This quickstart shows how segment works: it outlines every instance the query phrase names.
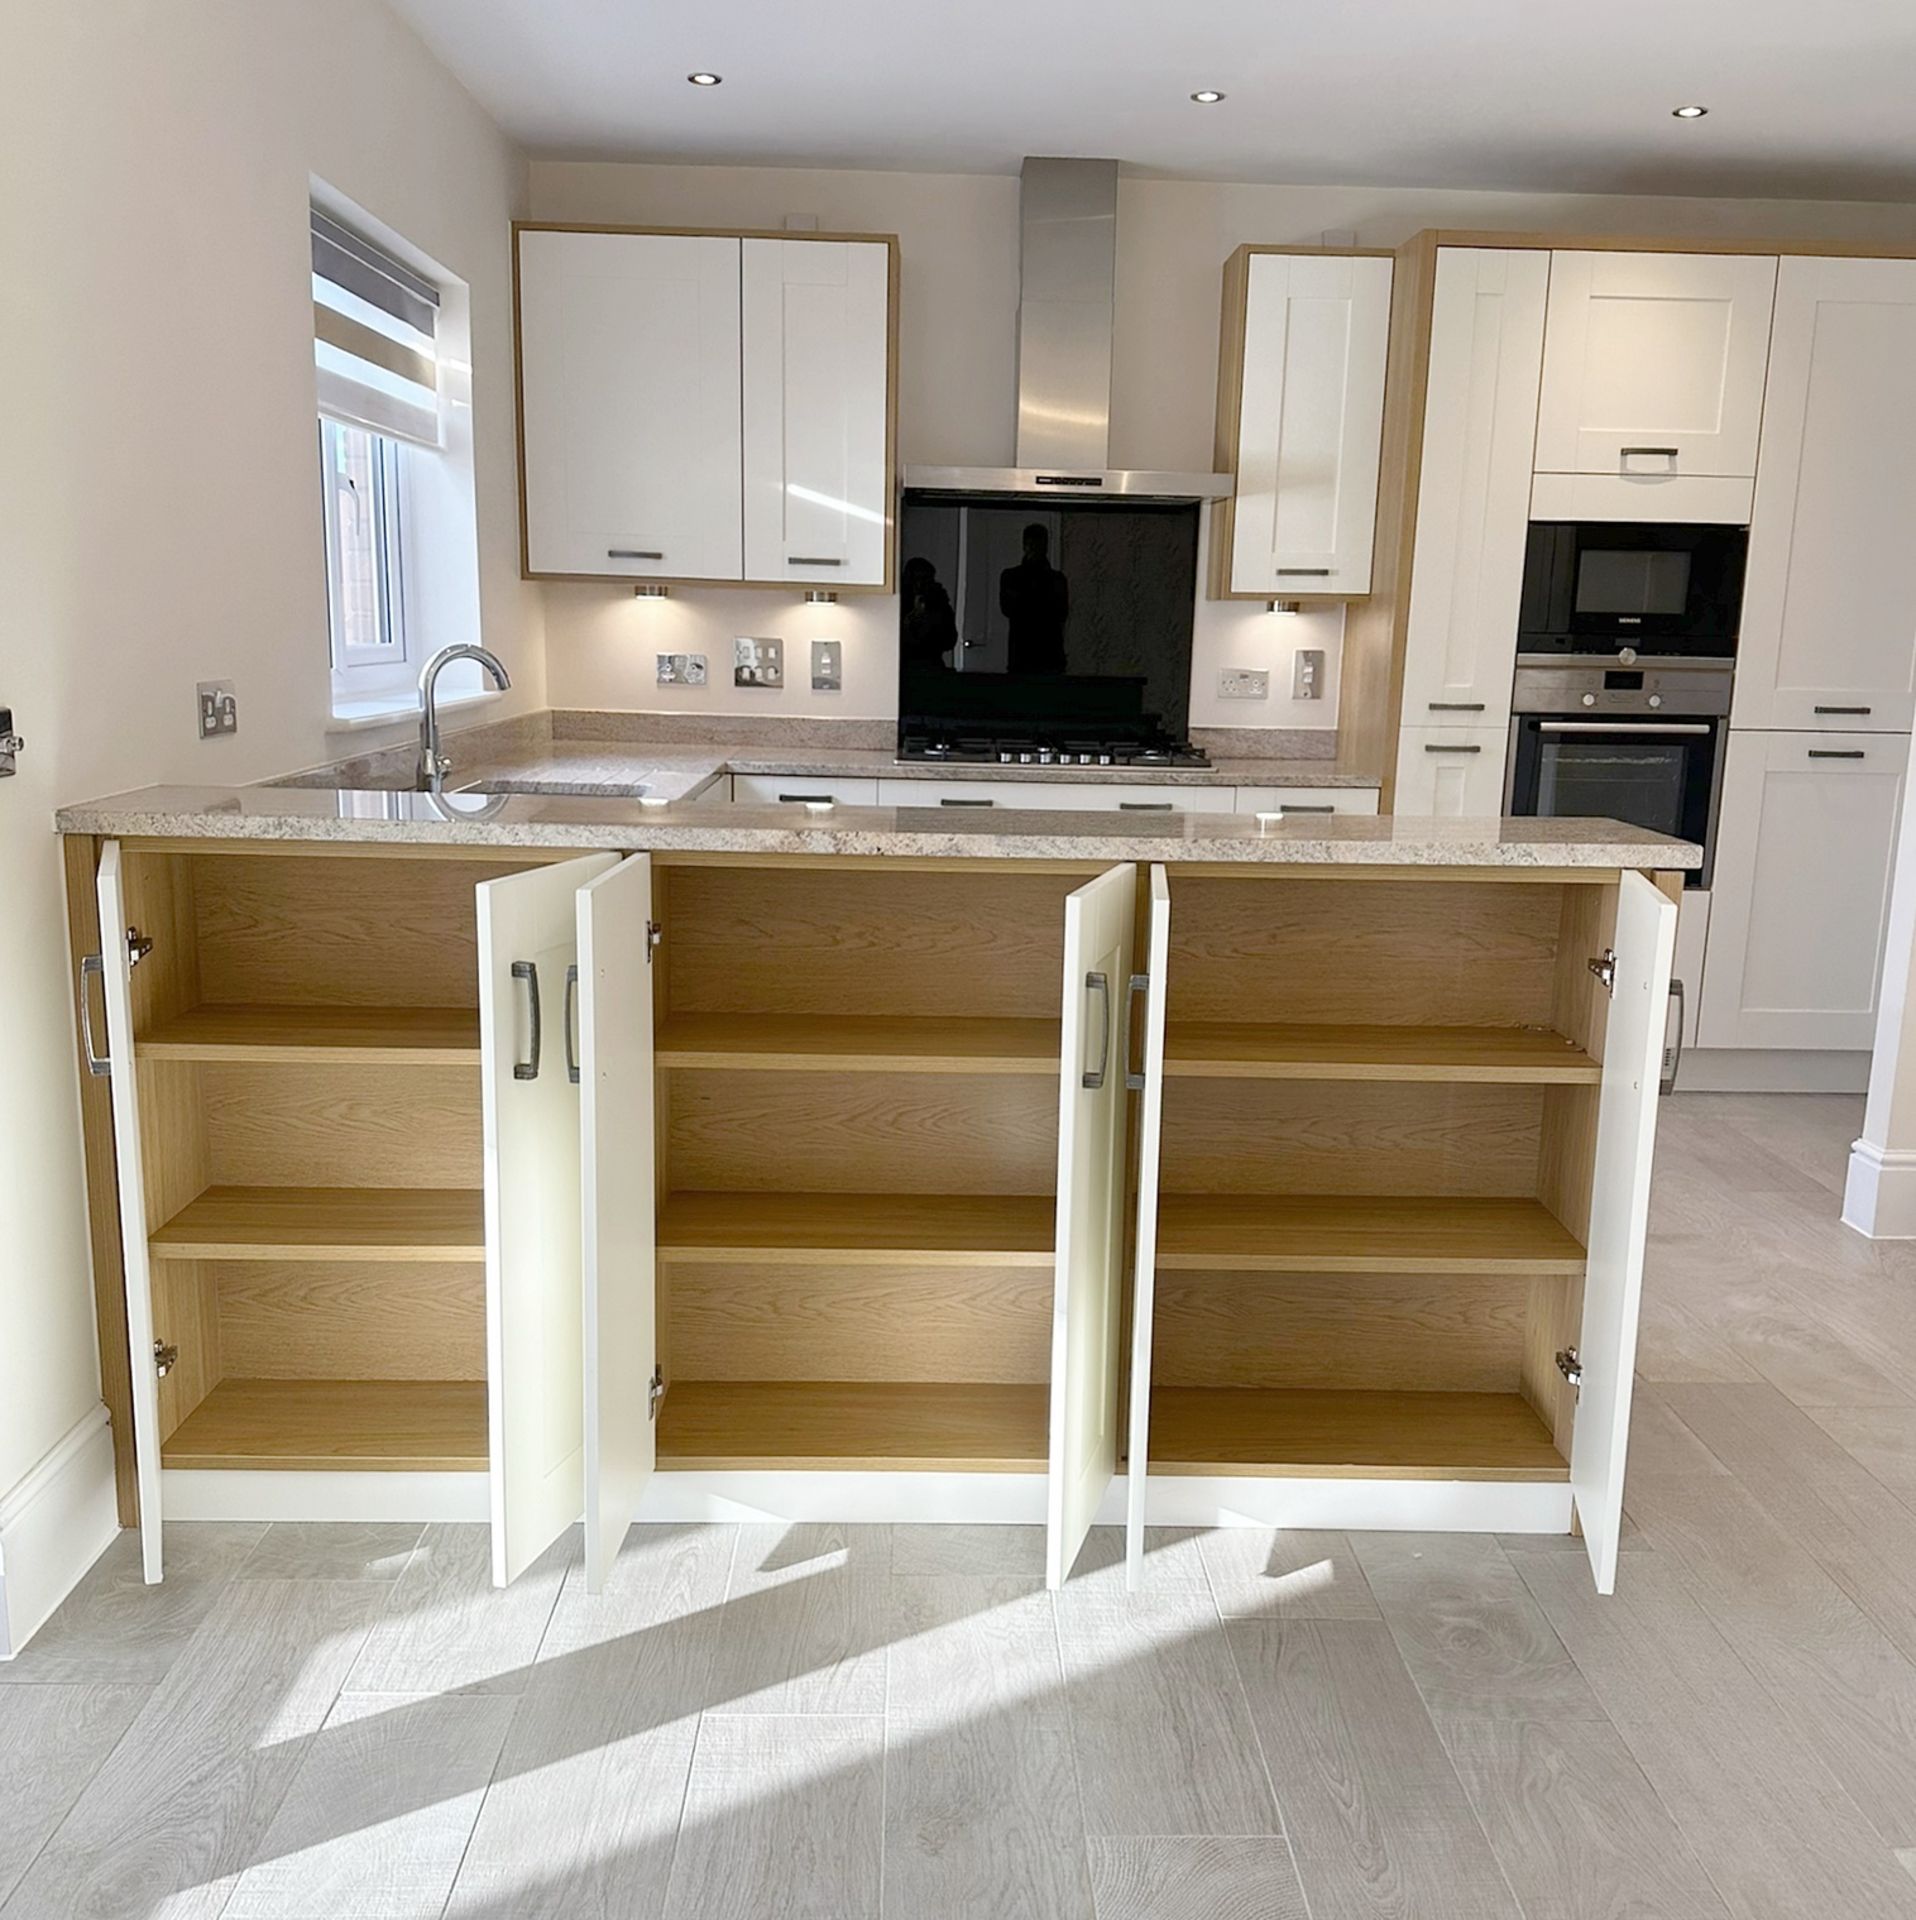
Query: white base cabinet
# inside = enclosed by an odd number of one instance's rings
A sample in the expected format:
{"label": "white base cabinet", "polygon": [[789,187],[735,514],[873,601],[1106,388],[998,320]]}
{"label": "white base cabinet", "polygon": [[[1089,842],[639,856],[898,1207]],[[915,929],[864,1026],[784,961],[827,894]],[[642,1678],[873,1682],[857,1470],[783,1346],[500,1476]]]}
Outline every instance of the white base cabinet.
{"label": "white base cabinet", "polygon": [[1699,1044],[1709,1048],[1868,1049],[1873,1045],[1892,867],[1909,753],[1908,736],[1732,731],[1726,756],[1698,1031]]}
{"label": "white base cabinet", "polygon": [[[1051,1585],[1068,1578],[1091,1525],[1125,1523],[1134,1576],[1146,1524],[1191,1522],[1562,1531],[1579,1518],[1600,1588],[1613,1579],[1656,1081],[1676,907],[1641,875],[1339,874],[1336,868],[736,861],[727,855],[386,856],[107,844],[98,874],[129,1321],[140,1354],[132,1413],[148,1577],[161,1577],[164,1517],[491,1517],[495,1579],[510,1582],[584,1514],[586,1585],[600,1589],[631,1521],[735,1516],[1043,1523]],[[1616,954],[1613,998],[1588,968],[1606,946]],[[1139,1091],[1141,1156],[1131,1159],[1130,1091]],[[1576,1350],[1580,1394],[1551,1358]]]}

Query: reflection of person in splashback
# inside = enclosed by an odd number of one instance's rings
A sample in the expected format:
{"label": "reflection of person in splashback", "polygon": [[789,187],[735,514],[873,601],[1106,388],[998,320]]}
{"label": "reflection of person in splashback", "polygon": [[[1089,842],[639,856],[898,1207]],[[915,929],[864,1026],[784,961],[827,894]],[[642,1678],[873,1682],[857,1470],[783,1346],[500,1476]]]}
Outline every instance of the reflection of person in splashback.
{"label": "reflection of person in splashback", "polygon": [[918,555],[905,562],[901,579],[903,659],[908,669],[931,673],[954,667],[958,636],[955,614],[949,593],[937,577],[936,568],[930,559]]}
{"label": "reflection of person in splashback", "polygon": [[1008,620],[1008,667],[1013,674],[1061,674],[1066,671],[1065,628],[1069,607],[1067,576],[1050,564],[1048,531],[1042,524],[1032,523],[1024,528],[1022,561],[1002,572],[1000,582],[1000,610]]}

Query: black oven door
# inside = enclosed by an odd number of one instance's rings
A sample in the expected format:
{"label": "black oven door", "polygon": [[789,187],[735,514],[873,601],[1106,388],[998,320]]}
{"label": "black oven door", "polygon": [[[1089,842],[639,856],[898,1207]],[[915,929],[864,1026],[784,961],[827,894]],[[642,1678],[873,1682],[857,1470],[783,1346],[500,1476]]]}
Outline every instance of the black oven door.
{"label": "black oven door", "polygon": [[1570,716],[1519,714],[1513,719],[1508,811],[1515,816],[1555,818],[1609,818],[1704,846],[1705,866],[1686,875],[1686,886],[1709,885],[1712,834],[1726,722],[1722,717],[1595,720]]}
{"label": "black oven door", "polygon": [[1632,647],[1643,653],[1729,658],[1734,655],[1742,604],[1748,533],[1743,526],[1604,522],[1536,522],[1530,527],[1520,619],[1520,652],[1601,653]]}

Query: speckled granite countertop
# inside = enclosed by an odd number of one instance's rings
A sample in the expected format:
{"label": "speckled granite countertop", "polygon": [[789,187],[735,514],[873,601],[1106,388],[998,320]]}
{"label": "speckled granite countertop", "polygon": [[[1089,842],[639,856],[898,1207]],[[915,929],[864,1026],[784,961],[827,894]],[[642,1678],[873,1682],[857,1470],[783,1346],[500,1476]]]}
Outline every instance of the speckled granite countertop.
{"label": "speckled granite countertop", "polygon": [[890,750],[817,747],[674,746],[589,742],[556,742],[515,753],[475,754],[451,776],[455,786],[476,780],[501,791],[630,797],[638,793],[664,800],[689,799],[722,774],[773,775],[801,778],[856,777],[950,782],[1020,780],[1056,784],[1127,784],[1229,788],[1239,786],[1374,789],[1381,783],[1375,775],[1343,770],[1334,759],[1217,759],[1209,769],[1088,767],[900,762]]}
{"label": "speckled granite countertop", "polygon": [[[1086,861],[1247,862],[1345,866],[1689,869],[1702,864],[1699,847],[1612,822],[1580,820],[1463,820],[1345,815],[1282,820],[1209,812],[1113,816],[1107,812],[995,810],[958,816],[935,808],[820,808],[676,805],[663,793],[648,801],[550,793],[443,794],[292,787],[203,788],[154,787],[59,810],[56,831],[121,837],[677,851]],[[667,755],[646,755],[655,770]]]}

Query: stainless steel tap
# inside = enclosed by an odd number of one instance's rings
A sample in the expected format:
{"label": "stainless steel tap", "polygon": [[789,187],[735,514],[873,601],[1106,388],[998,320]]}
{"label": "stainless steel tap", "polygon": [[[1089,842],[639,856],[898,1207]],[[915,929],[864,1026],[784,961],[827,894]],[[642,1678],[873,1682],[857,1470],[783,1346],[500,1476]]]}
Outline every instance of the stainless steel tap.
{"label": "stainless steel tap", "polygon": [[420,675],[420,749],[418,767],[418,790],[435,793],[442,790],[445,776],[451,769],[451,759],[442,750],[436,702],[436,687],[439,674],[448,664],[461,659],[475,660],[502,692],[512,685],[504,664],[488,649],[474,644],[457,644],[444,647],[427,662]]}

